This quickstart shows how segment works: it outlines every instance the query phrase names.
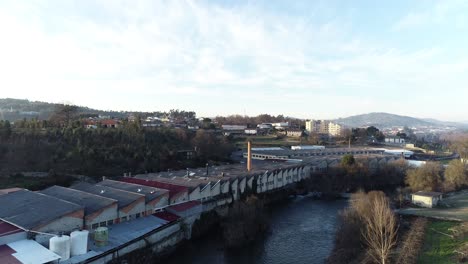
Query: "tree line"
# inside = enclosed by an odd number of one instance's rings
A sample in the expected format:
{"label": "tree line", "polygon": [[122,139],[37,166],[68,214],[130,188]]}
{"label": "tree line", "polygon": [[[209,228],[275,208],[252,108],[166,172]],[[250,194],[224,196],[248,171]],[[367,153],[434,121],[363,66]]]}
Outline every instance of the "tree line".
{"label": "tree line", "polygon": [[[91,176],[114,175],[119,175],[123,172],[148,172],[182,168],[204,166],[207,161],[218,162],[228,160],[233,147],[225,138],[203,130],[199,130],[195,132],[182,129],[164,128],[144,129],[139,121],[133,122],[123,121],[118,128],[107,129],[103,128],[93,129],[86,129],[78,117],[73,107],[65,107],[54,113],[49,120],[20,120],[13,125],[8,121],[0,121],[0,174],[9,175],[24,171],[48,171],[52,170],[56,173],[65,173],[82,174]],[[195,151],[189,160],[184,151]]]}

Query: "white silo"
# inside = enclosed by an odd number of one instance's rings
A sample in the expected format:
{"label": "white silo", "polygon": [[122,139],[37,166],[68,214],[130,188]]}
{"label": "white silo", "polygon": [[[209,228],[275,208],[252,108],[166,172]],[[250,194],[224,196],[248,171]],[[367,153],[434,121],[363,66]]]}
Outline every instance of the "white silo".
{"label": "white silo", "polygon": [[85,230],[81,231],[75,231],[70,234],[71,242],[71,250],[70,252],[72,257],[74,256],[86,254],[87,253],[88,237],[89,231]]}
{"label": "white silo", "polygon": [[63,235],[65,236],[55,236],[50,239],[49,244],[49,249],[53,252],[60,256],[62,258],[59,260],[63,261],[66,260],[70,258],[70,238],[71,237]]}

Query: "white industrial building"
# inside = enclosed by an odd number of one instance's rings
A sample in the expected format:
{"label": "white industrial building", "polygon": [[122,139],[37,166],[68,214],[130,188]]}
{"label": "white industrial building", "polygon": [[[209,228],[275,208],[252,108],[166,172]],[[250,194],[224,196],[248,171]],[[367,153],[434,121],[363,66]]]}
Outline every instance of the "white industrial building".
{"label": "white industrial building", "polygon": [[77,204],[84,208],[84,228],[91,231],[99,227],[107,226],[113,224],[115,219],[119,219],[118,212],[118,204],[117,200],[112,199],[78,190],[57,186],[52,186],[40,192],[47,195]]}
{"label": "white industrial building", "polygon": [[52,197],[47,195],[26,190],[22,190],[0,196],[0,219],[6,222],[22,228],[22,229],[40,232],[57,234],[61,232],[67,233],[79,229],[83,229],[84,208],[76,204]]}
{"label": "white industrial building", "polygon": [[430,192],[420,191],[411,195],[413,204],[424,207],[432,208],[438,205],[438,204],[442,199],[443,194],[439,192]]}
{"label": "white industrial building", "polygon": [[144,195],[121,190],[105,186],[94,185],[86,183],[79,183],[72,186],[70,188],[82,191],[105,197],[112,199],[117,200],[118,206],[118,218],[114,220],[114,223],[124,222],[144,216],[146,212],[145,199]]}
{"label": "white industrial building", "polygon": [[145,196],[146,212],[145,214],[148,215],[154,213],[155,211],[168,205],[169,199],[169,191],[167,190],[155,188],[137,184],[111,180],[103,180],[96,185],[101,186],[105,186],[125,191],[141,194]]}

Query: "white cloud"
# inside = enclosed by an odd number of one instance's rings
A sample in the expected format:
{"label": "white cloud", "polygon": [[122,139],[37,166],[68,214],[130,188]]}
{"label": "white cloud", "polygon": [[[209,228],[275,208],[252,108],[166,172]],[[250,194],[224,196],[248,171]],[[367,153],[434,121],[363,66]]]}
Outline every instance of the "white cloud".
{"label": "white cloud", "polygon": [[[396,107],[394,102],[388,103],[393,89],[398,93],[407,93],[410,97],[425,91],[434,91],[441,83],[448,83],[458,90],[466,83],[466,77],[460,77],[467,68],[468,56],[460,56],[452,62],[443,58],[448,51],[437,47],[402,49],[386,44],[384,40],[377,42],[351,32],[351,27],[334,15],[320,24],[306,17],[271,12],[254,5],[240,5],[229,8],[197,1],[109,1],[65,3],[59,1],[60,12],[51,12],[42,1],[16,6],[0,6],[0,54],[0,77],[1,96],[18,97],[49,101],[70,101],[99,108],[162,110],[160,107],[194,109],[205,115],[218,112],[234,113],[245,107],[236,105],[254,105],[257,113],[276,112],[306,117],[314,112],[324,115],[342,115],[353,112],[377,111],[379,107],[397,110],[408,102],[404,101]],[[399,30],[426,22],[428,15],[415,13],[405,17],[393,27]],[[343,107],[332,108],[330,113],[321,112],[331,101]],[[288,99],[295,105],[273,109],[280,103],[286,104]],[[439,6],[440,18],[448,12]],[[219,102],[226,102],[220,108],[214,108]],[[203,103],[208,98],[213,101]]]}

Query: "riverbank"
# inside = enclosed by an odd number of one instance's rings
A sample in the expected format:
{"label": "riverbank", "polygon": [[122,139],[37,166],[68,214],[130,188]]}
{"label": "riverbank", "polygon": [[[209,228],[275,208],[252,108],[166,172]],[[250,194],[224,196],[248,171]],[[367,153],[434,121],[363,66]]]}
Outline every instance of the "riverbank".
{"label": "riverbank", "polygon": [[347,206],[347,200],[318,200],[312,197],[301,196],[290,198],[285,202],[277,203],[266,209],[266,215],[270,220],[270,231],[262,235],[257,236],[256,240],[235,249],[229,249],[225,246],[221,230],[214,230],[197,239],[187,242],[176,251],[184,254],[175,254],[165,258],[161,263],[172,264],[192,263],[197,264],[224,264],[245,263],[258,264],[269,263],[273,264],[288,263],[306,264],[313,263],[323,263],[332,250],[338,212]]}

